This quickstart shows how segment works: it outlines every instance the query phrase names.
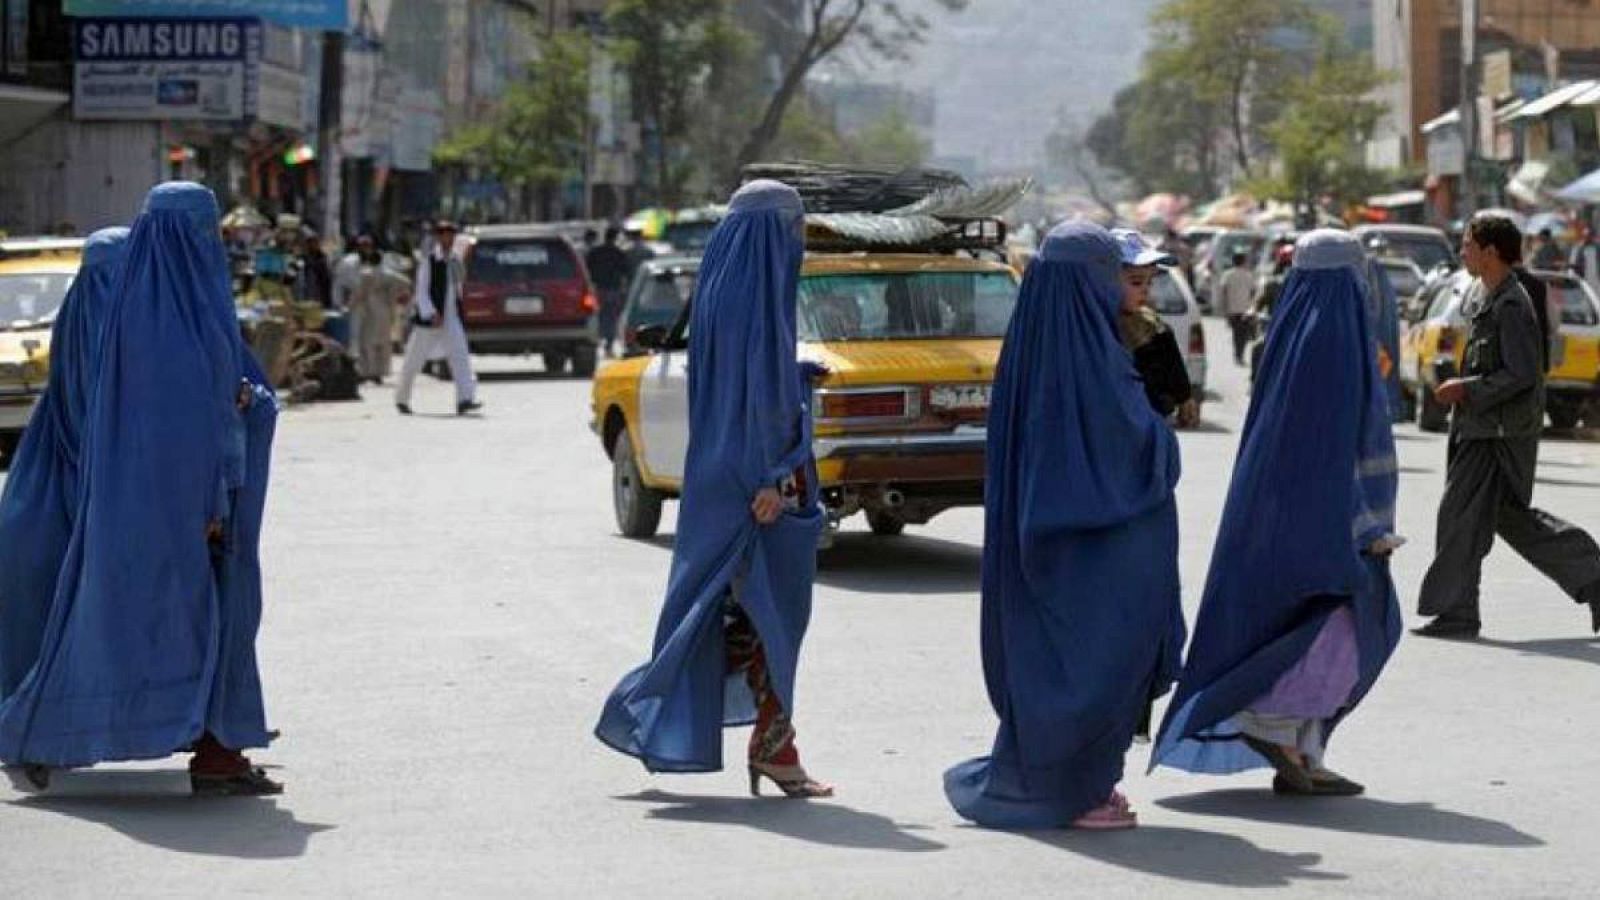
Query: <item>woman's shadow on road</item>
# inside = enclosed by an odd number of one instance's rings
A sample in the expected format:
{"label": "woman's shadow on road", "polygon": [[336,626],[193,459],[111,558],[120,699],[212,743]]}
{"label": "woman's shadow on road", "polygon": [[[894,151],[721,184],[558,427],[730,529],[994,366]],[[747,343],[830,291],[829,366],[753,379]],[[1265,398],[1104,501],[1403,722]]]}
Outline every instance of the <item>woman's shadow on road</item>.
{"label": "woman's shadow on road", "polygon": [[1279,797],[1263,790],[1227,789],[1158,800],[1157,804],[1167,809],[1195,815],[1234,818],[1358,834],[1400,838],[1436,843],[1504,848],[1529,848],[1543,846],[1543,841],[1504,822],[1435,807],[1432,803],[1402,803],[1363,797],[1311,800]]}
{"label": "woman's shadow on road", "polygon": [[1241,888],[1289,887],[1300,881],[1345,881],[1346,874],[1315,870],[1322,861],[1321,854],[1280,852],[1262,848],[1239,836],[1184,828],[1142,825],[1135,830],[1115,833],[1088,833],[1066,830],[1023,832],[1037,841],[1111,866],[1173,880],[1208,885]]}
{"label": "woman's shadow on road", "polygon": [[155,771],[87,771],[59,775],[48,793],[12,801],[13,808],[56,814],[104,825],[138,842],[176,852],[254,860],[290,859],[305,855],[312,837],[335,826],[299,821],[291,810],[280,807],[278,799],[260,798],[191,797],[186,773]]}
{"label": "woman's shadow on road", "polygon": [[943,844],[917,836],[911,832],[924,829],[920,826],[901,825],[884,816],[859,811],[828,801],[800,802],[777,798],[764,799],[682,795],[658,790],[648,790],[615,799],[656,805],[648,813],[649,818],[675,822],[742,826],[809,843],[854,849],[902,852],[929,852],[946,849]]}

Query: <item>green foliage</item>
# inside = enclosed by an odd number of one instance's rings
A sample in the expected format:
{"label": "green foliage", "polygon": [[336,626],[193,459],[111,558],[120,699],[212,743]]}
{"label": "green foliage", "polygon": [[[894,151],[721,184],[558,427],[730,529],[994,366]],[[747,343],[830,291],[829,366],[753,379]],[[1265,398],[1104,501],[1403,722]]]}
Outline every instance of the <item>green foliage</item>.
{"label": "green foliage", "polygon": [[725,0],[613,0],[607,15],[618,59],[629,74],[637,109],[642,112],[657,137],[652,169],[657,202],[670,206],[680,203],[685,183],[693,176],[693,165],[681,151],[703,105],[705,84],[714,65],[737,50],[741,39],[727,19]]}
{"label": "green foliage", "polygon": [[589,39],[585,36],[564,33],[542,39],[539,58],[530,65],[524,79],[509,88],[494,118],[458,129],[435,150],[434,159],[442,165],[458,164],[483,169],[508,186],[535,188],[548,193],[583,173],[588,100]]}
{"label": "green foliage", "polygon": [[1287,48],[1309,36],[1316,20],[1306,0],[1167,0],[1152,17],[1152,50],[1145,56],[1144,79],[1154,85],[1181,84],[1189,102],[1204,108],[1205,120],[1228,123],[1237,168],[1249,177],[1266,126],[1281,108],[1283,87],[1295,76],[1296,55]]}
{"label": "green foliage", "polygon": [[925,163],[931,149],[928,141],[901,108],[895,107],[868,127],[853,135],[841,134],[828,111],[807,95],[790,105],[781,130],[770,149],[772,158],[812,160],[822,162],[908,168]]}
{"label": "green foliage", "polygon": [[1366,56],[1352,53],[1333,30],[1327,29],[1321,34],[1309,74],[1286,85],[1284,112],[1267,129],[1267,136],[1277,152],[1278,166],[1271,177],[1258,179],[1255,188],[1267,196],[1292,201],[1306,208],[1326,196],[1341,205],[1359,200],[1384,187],[1385,175],[1366,168],[1364,150],[1385,110],[1382,104],[1372,99],[1374,92],[1387,81]]}

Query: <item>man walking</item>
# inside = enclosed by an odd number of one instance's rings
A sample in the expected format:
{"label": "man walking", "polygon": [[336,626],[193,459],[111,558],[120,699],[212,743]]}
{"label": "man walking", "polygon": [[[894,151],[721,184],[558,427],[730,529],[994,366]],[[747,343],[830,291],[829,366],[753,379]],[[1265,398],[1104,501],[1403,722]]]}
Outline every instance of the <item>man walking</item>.
{"label": "man walking", "polygon": [[612,226],[606,229],[604,243],[587,251],[585,262],[599,297],[599,328],[602,345],[606,358],[613,357],[618,323],[626,296],[630,266],[629,259],[617,243],[621,233],[619,228]]}
{"label": "man walking", "polygon": [[1243,365],[1245,361],[1245,354],[1250,338],[1250,323],[1249,314],[1252,308],[1255,294],[1255,279],[1247,264],[1247,254],[1238,251],[1232,258],[1232,265],[1218,280],[1216,291],[1219,308],[1226,317],[1232,333],[1233,351],[1236,364]]}
{"label": "man walking", "polygon": [[1447,487],[1438,514],[1437,555],[1423,582],[1418,612],[1437,618],[1413,632],[1426,637],[1473,639],[1480,632],[1479,587],[1482,559],[1490,549],[1496,534],[1579,603],[1590,605],[1593,629],[1600,633],[1600,548],[1585,531],[1530,506],[1545,402],[1542,333],[1530,298],[1511,268],[1520,256],[1522,234],[1508,218],[1481,215],[1470,223],[1462,245],[1465,268],[1479,280],[1462,307],[1470,322],[1463,375],[1439,386],[1434,395],[1441,404],[1454,407],[1449,438]]}
{"label": "man walking", "polygon": [[418,266],[413,295],[413,326],[406,348],[395,396],[397,409],[403,415],[411,415],[410,399],[416,377],[428,360],[442,351],[447,357],[456,390],[457,414],[464,415],[482,407],[475,397],[475,383],[466,336],[459,308],[461,286],[465,279],[463,259],[455,252],[456,226],[448,221],[438,221],[434,227],[434,240]]}

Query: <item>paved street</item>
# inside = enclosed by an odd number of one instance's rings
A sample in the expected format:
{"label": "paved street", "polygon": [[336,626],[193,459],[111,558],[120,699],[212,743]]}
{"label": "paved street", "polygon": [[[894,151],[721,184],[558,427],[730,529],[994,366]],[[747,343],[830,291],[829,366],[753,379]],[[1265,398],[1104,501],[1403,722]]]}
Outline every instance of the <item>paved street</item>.
{"label": "paved street", "polygon": [[[1370,786],[1365,799],[1309,801],[1273,798],[1264,772],[1225,779],[1143,773],[1147,747],[1133,749],[1126,786],[1144,826],[1127,834],[987,832],[961,823],[944,801],[939,775],[949,764],[986,751],[995,722],[982,689],[977,634],[980,512],[953,513],[901,540],[873,539],[858,520],[824,560],[799,688],[800,743],[813,773],[840,786],[836,800],[809,804],[747,798],[742,769],[706,776],[653,777],[589,737],[602,700],[618,676],[646,657],[669,559],[669,539],[639,543],[616,538],[609,503],[609,465],[587,427],[587,383],[492,374],[483,419],[447,418],[448,388],[424,383],[413,420],[395,416],[388,388],[368,390],[364,403],[296,408],[281,419],[265,546],[267,614],[260,645],[271,722],[285,734],[261,757],[289,787],[277,801],[189,799],[180,761],[71,774],[47,799],[20,799],[0,789],[0,894],[11,897],[205,894],[325,895],[1002,896],[1225,894],[1247,887],[1358,895],[1593,896],[1600,650],[1583,611],[1504,548],[1490,556],[1484,585],[1487,640],[1472,646],[1406,638],[1374,694],[1335,738],[1329,763]],[[1213,401],[1205,430],[1184,435],[1183,570],[1190,614],[1199,597],[1243,414],[1243,380],[1212,321]],[[1402,529],[1413,541],[1397,556],[1396,575],[1408,612],[1429,557],[1444,461],[1443,440],[1402,428]],[[1537,503],[1600,533],[1600,444],[1550,440],[1543,447]],[[731,732],[727,758],[740,760],[745,733]]]}

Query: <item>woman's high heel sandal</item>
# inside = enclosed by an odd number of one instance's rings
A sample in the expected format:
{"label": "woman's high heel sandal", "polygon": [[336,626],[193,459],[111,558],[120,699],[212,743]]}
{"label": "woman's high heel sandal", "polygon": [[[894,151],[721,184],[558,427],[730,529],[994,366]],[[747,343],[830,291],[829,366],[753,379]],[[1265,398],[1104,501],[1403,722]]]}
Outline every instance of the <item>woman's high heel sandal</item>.
{"label": "woman's high heel sandal", "polygon": [[807,799],[833,797],[835,787],[812,780],[801,766],[781,766],[750,762],[749,767],[751,796],[760,796],[760,782],[763,777],[770,779],[789,799]]}

